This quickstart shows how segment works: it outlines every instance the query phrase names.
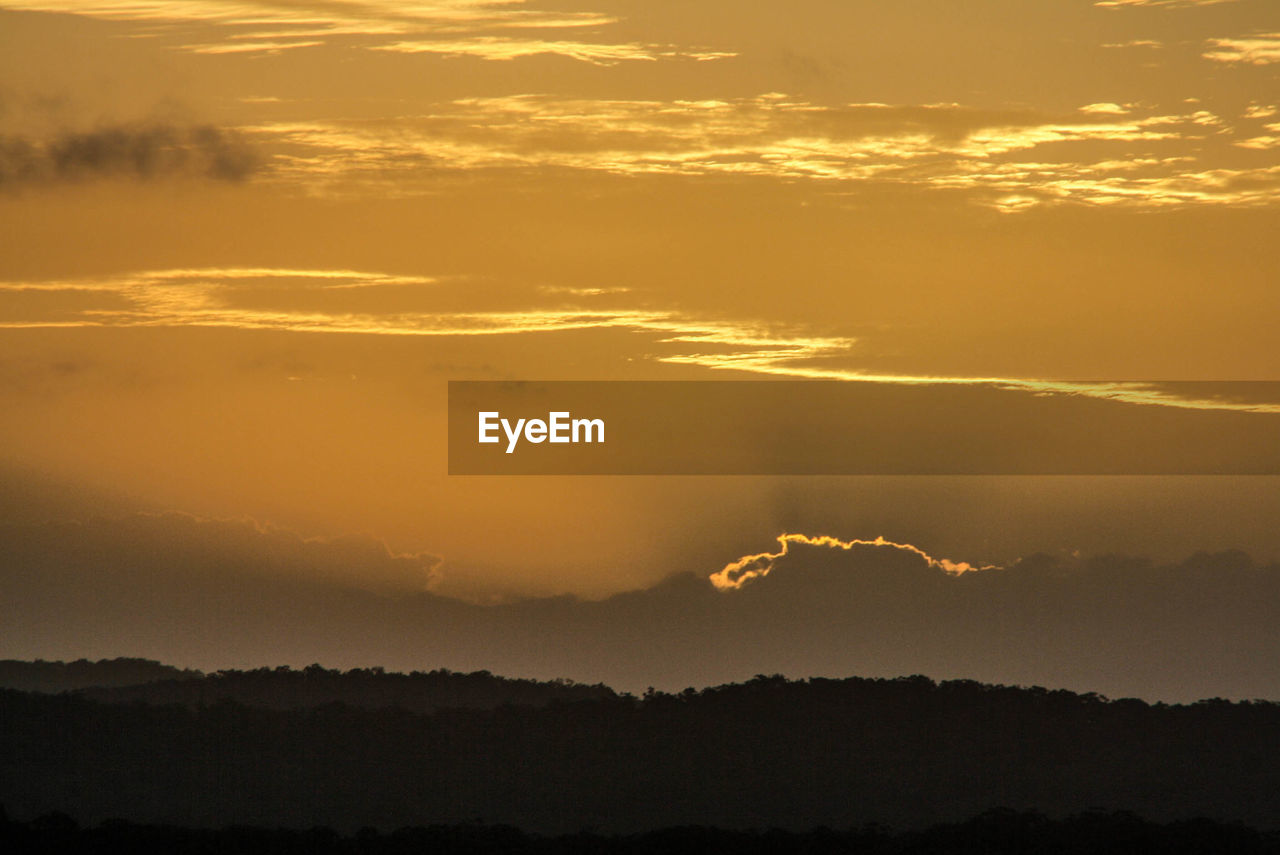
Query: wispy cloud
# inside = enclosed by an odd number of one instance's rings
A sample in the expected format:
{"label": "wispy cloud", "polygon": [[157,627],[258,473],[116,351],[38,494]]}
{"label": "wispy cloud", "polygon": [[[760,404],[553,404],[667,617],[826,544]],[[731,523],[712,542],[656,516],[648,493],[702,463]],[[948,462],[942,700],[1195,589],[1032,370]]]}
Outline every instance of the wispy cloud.
{"label": "wispy cloud", "polygon": [[[593,38],[596,32],[618,22],[614,16],[594,11],[561,11],[530,8],[524,0],[424,0],[397,3],[390,0],[298,0],[93,0],[20,0],[5,4],[11,8],[70,13],[134,23],[147,32],[167,35],[172,27],[185,25],[198,38],[175,45],[178,50],[207,55],[278,52],[324,45],[344,37],[353,46],[375,50],[506,61],[551,54],[600,66],[630,60],[692,59],[709,60],[734,56],[733,52],[633,43],[619,43]],[[570,37],[565,34],[592,32],[593,37]],[[527,37],[521,33],[550,34]]]}
{"label": "wispy cloud", "polygon": [[1210,6],[1238,2],[1238,0],[1095,0],[1094,6],[1106,8],[1122,8],[1137,7],[1160,8],[1180,8],[1202,6]]}
{"label": "wispy cloud", "polygon": [[[1236,141],[1234,145],[1242,148],[1260,150],[1267,150],[1280,147],[1280,122],[1273,122],[1262,125],[1263,130],[1269,133]],[[1255,111],[1255,117],[1270,117],[1276,114],[1273,107],[1263,111]]]}
{"label": "wispy cloud", "polygon": [[1280,62],[1280,32],[1273,32],[1238,38],[1215,38],[1208,41],[1210,48],[1202,54],[1203,58],[1222,63],[1261,66]]}
{"label": "wispy cloud", "polygon": [[277,53],[284,50],[319,46],[325,43],[320,40],[300,40],[296,41],[233,41],[204,44],[183,45],[182,49],[199,54],[264,53]]}
{"label": "wispy cloud", "polygon": [[1120,48],[1140,48],[1159,49],[1164,47],[1164,43],[1158,40],[1146,39],[1136,39],[1123,42],[1106,43],[1102,44],[1103,48],[1119,49]]}
{"label": "wispy cloud", "polygon": [[[824,354],[852,346],[851,338],[786,336],[757,325],[705,321],[671,312],[637,309],[591,309],[579,301],[615,292],[611,289],[574,289],[573,294],[555,293],[559,306],[481,311],[337,312],[246,306],[237,301],[237,294],[267,285],[288,284],[294,291],[402,287],[435,287],[439,279],[347,270],[303,270],[268,268],[204,268],[149,271],[108,278],[19,282],[0,282],[0,293],[61,293],[118,296],[129,301],[126,309],[85,308],[73,323],[86,327],[195,326],[325,333],[443,336],[501,335],[597,328],[629,329],[656,333],[662,342],[706,345],[710,349],[737,347],[761,360],[774,361]],[[0,320],[0,327],[34,327],[48,325],[38,319],[18,321]],[[55,324],[65,327],[69,322],[61,318]]]}
{"label": "wispy cloud", "polygon": [[470,56],[488,60],[505,61],[540,55],[556,55],[597,65],[612,65],[625,61],[654,61],[664,58],[690,59],[700,61],[728,58],[735,56],[733,52],[682,50],[670,46],[648,45],[636,43],[620,44],[595,43],[576,41],[531,39],[491,36],[478,36],[467,39],[398,41],[390,44],[377,46],[375,50],[403,53],[428,53],[446,56]]}
{"label": "wispy cloud", "polygon": [[594,12],[566,12],[529,9],[523,0],[337,0],[158,0],[9,0],[5,6],[25,10],[69,13],[114,20],[145,22],[193,22],[251,27],[301,27],[312,33],[335,34],[396,34],[429,28],[437,32],[484,26],[498,26],[514,28],[591,27],[615,22],[612,16]]}
{"label": "wispy cloud", "polygon": [[821,105],[771,92],[752,99],[683,101],[565,99],[541,95],[462,99],[437,104],[421,115],[378,121],[267,122],[245,129],[260,145],[277,153],[273,161],[275,180],[323,188],[364,181],[385,182],[388,192],[415,193],[414,174],[428,181],[445,171],[486,169],[571,169],[631,175],[728,175],[828,182],[865,181],[970,192],[980,202],[1011,212],[1042,205],[1067,203],[1160,207],[1199,204],[1257,205],[1280,199],[1279,178],[1262,167],[1210,162],[1217,152],[1232,148],[1226,141],[1207,148],[1205,138],[1232,130],[1226,120],[1206,110],[1165,115],[1114,102],[1094,102],[1069,113],[1053,114],[1027,110],[984,110],[954,104],[892,105],[873,103]]}
{"label": "wispy cloud", "polygon": [[[624,307],[594,308],[590,301],[620,293],[613,289],[535,290],[522,306],[471,310],[387,309],[386,289],[432,291],[445,283],[437,278],[360,271],[230,267],[146,271],[108,278],[0,282],[0,295],[62,295],[55,312],[0,316],[0,328],[63,328],[198,327],[323,334],[453,337],[520,335],[594,329],[644,334],[634,345],[637,357],[663,363],[765,376],[898,384],[979,384],[1036,394],[1081,396],[1146,405],[1246,412],[1280,412],[1280,403],[1200,397],[1157,384],[1125,382],[1081,382],[1020,378],[890,374],[826,366],[829,359],[856,354],[857,340],[768,323],[711,319],[683,312]],[[374,292],[362,309],[324,308],[322,301],[304,299],[319,292],[361,292]],[[286,292],[286,296],[264,305],[254,294]]]}

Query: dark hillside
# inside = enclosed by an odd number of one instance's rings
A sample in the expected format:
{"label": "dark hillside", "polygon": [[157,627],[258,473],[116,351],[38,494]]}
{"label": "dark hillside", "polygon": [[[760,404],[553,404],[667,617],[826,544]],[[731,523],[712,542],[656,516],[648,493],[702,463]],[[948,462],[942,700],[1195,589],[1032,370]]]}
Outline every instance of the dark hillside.
{"label": "dark hillside", "polygon": [[495,676],[486,671],[467,673],[438,670],[429,672],[389,673],[380,668],[337,671],[314,665],[301,670],[286,667],[220,671],[197,679],[173,679],[139,685],[86,689],[84,696],[107,703],[181,704],[192,708],[229,700],[250,706],[284,710],[308,708],[334,703],[368,709],[396,707],[423,713],[446,708],[495,708],[506,704],[540,706],[555,701],[572,701],[609,698],[616,694],[606,686],[578,684],[567,681],[539,681]]}
{"label": "dark hillside", "polygon": [[133,658],[117,658],[94,661],[81,659],[70,662],[38,660],[32,661],[0,660],[0,687],[28,691],[54,693],[91,687],[119,687],[164,680],[177,681],[202,677],[202,672],[168,666],[152,660]]}
{"label": "dark hillside", "polygon": [[925,678],[790,681],[762,676],[749,682],[672,695],[617,696],[490,709],[450,709],[424,714],[397,707],[363,709],[342,703],[283,711],[223,701],[204,707],[101,703],[85,697],[0,691],[0,799],[19,820],[58,810],[87,823],[114,817],[143,822],[212,827],[236,824],[304,828],[327,824],[341,830],[482,821],[542,832],[631,832],[690,824],[726,828],[846,828],[874,822],[905,829],[963,820],[998,806],[1060,817],[1088,810],[1129,811],[1158,823],[1200,817],[1272,828],[1280,815],[1280,704],[1213,700],[1178,706],[959,681],[937,684]]}

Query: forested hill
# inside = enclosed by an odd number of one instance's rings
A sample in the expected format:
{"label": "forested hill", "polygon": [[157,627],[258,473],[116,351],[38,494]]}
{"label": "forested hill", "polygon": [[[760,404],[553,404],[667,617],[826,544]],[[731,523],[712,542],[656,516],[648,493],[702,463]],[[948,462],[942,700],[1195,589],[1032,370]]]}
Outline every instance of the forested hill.
{"label": "forested hill", "polygon": [[49,693],[71,691],[104,703],[178,704],[194,708],[231,700],[249,706],[286,710],[340,703],[359,708],[397,707],[421,713],[447,708],[491,708],[509,704],[539,706],[554,701],[572,701],[614,697],[614,691],[606,686],[579,684],[564,680],[542,681],[501,677],[482,671],[470,673],[436,670],[430,672],[392,673],[379,668],[339,671],[312,665],[302,669],[284,667],[218,671],[210,674],[177,668],[149,660],[120,658],[112,660],[63,662],[0,660],[0,688]]}
{"label": "forested hill", "polygon": [[190,679],[204,676],[198,671],[178,668],[147,659],[135,658],[117,658],[94,661],[81,659],[70,662],[41,660],[25,661],[8,659],[0,660],[0,687],[28,691],[53,693],[93,687],[121,687],[166,680]]}
{"label": "forested hill", "polygon": [[506,704],[540,706],[555,701],[576,701],[614,697],[615,693],[607,686],[499,677],[486,671],[463,673],[444,670],[393,674],[380,668],[339,671],[313,665],[300,670],[286,667],[220,671],[197,679],[173,679],[133,686],[85,689],[83,695],[107,703],[179,704],[193,708],[229,700],[250,706],[281,710],[308,708],[334,703],[367,709],[395,707],[420,713],[449,708],[495,708]]}
{"label": "forested hill", "polygon": [[[223,701],[204,706],[105,704],[77,694],[49,695],[0,690],[0,753],[7,771],[0,779],[0,802],[19,821],[60,810],[84,824],[111,818],[192,826],[332,827],[345,830],[484,821],[544,832],[628,832],[687,825],[727,828],[848,828],[871,822],[907,829],[966,819],[994,807],[1042,811],[1055,818],[1089,810],[1130,811],[1158,823],[1201,817],[1274,829],[1280,816],[1280,704],[1212,700],[1176,706],[1044,690],[912,678],[791,681],[762,676],[746,683],[639,698],[611,693],[594,699],[416,713],[402,707],[360,708],[341,703],[282,711]],[[306,669],[280,679],[311,679]]]}

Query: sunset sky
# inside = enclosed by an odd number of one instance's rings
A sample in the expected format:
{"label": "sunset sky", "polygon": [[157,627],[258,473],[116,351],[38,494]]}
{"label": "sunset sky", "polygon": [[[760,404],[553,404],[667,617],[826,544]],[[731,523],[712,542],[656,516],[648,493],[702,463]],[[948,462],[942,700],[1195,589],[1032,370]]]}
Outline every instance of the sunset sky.
{"label": "sunset sky", "polygon": [[[408,561],[378,577],[347,567],[347,583],[372,590],[422,591],[480,601],[562,593],[597,599],[688,572],[708,577],[789,532],[911,544],[939,560],[1005,567],[1028,555],[1132,554],[1176,562],[1199,550],[1243,549],[1261,563],[1280,560],[1280,488],[1275,477],[1063,478],[463,477],[446,475],[447,380],[768,379],[987,380],[1035,391],[1051,381],[1280,380],[1280,5],[1270,0],[795,0],[785,3],[522,0],[0,0],[0,508],[11,525],[168,511],[312,538],[368,538]],[[68,653],[35,636],[9,641],[22,654]],[[127,531],[103,560],[104,572],[130,563]]]}

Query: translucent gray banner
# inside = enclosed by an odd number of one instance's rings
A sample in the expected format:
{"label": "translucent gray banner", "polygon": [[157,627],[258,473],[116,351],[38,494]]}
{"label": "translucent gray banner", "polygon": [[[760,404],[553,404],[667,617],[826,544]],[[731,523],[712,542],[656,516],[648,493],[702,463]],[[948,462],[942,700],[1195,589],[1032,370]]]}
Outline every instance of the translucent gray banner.
{"label": "translucent gray banner", "polygon": [[454,381],[449,384],[449,474],[679,475],[1046,474],[1280,474],[1280,382],[1123,382],[895,383],[831,381],[582,381],[516,382]]}

